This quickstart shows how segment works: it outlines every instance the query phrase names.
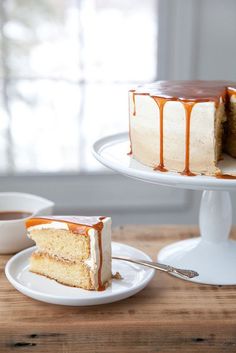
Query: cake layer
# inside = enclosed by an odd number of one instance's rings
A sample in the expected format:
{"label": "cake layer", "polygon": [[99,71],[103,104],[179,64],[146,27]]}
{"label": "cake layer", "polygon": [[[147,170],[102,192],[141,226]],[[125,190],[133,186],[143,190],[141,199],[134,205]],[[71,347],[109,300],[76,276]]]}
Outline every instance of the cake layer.
{"label": "cake layer", "polygon": [[36,252],[31,256],[30,261],[30,271],[47,277],[53,279],[62,284],[68,285],[69,286],[78,287],[91,290],[98,289],[90,270],[85,264],[78,262],[79,263],[62,260],[55,257],[52,257],[46,254]]}
{"label": "cake layer", "polygon": [[[227,147],[227,151],[232,157],[236,149],[236,129],[234,129],[236,120],[236,86],[232,82],[218,81],[160,81],[152,84],[141,86],[129,92],[130,100],[130,132],[131,152],[134,158],[142,163],[160,171],[177,171],[185,175],[204,174],[212,175],[221,173],[217,163],[222,157],[222,150]],[[225,135],[226,120],[229,127]],[[231,114],[229,114],[229,101]]]}
{"label": "cake layer", "polygon": [[43,252],[47,253],[52,256],[56,256],[67,260],[74,261],[87,260],[90,256],[90,237],[83,235],[78,236],[78,235],[69,230],[61,229],[54,229],[46,228],[42,230],[38,229],[34,229],[29,233],[29,237],[36,242],[38,248]]}

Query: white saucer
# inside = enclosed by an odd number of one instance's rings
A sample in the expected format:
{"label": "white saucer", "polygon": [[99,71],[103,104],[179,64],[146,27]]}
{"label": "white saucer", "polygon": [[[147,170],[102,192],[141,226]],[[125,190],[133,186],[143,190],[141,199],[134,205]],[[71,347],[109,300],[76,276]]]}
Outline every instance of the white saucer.
{"label": "white saucer", "polygon": [[[131,296],[140,291],[148,284],[153,277],[155,270],[123,261],[117,260],[112,260],[112,273],[118,272],[122,275],[123,279],[119,280],[113,279],[111,285],[104,291],[99,292],[86,290],[65,286],[42,276],[29,272],[29,258],[33,251],[35,251],[36,247],[32,247],[18,253],[7,262],[5,269],[6,277],[13,286],[22,293],[34,299],[49,303],[64,305],[84,306],[110,303],[124,299]],[[112,254],[118,256],[126,256],[143,259],[151,261],[150,257],[143,252],[128,245],[112,242]]]}

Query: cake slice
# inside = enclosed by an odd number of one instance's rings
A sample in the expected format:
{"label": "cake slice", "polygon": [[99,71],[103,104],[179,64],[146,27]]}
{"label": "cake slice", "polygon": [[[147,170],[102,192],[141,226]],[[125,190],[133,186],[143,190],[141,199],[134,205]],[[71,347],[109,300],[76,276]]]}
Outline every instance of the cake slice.
{"label": "cake slice", "polygon": [[37,251],[32,254],[30,260],[30,271],[35,273],[40,274],[66,285],[91,290],[104,290],[107,286],[111,278],[111,219],[107,217],[90,217],[68,216],[51,216],[49,217],[38,217],[32,218],[26,221],[26,225],[29,238],[35,241],[37,246]]}
{"label": "cake slice", "polygon": [[[130,104],[129,126],[131,149],[131,153],[136,160],[161,172],[170,171],[176,171],[182,174],[191,176],[196,174],[221,175],[225,172],[221,169],[223,153],[228,154],[227,159],[235,168],[236,166],[236,122],[236,83],[224,81],[159,81],[152,84],[143,85],[129,92]],[[236,175],[236,167],[232,174]]]}

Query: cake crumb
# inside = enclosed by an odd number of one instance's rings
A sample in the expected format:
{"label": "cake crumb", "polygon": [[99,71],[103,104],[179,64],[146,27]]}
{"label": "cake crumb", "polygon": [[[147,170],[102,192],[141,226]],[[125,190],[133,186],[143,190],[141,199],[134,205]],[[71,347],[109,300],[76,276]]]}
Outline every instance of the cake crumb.
{"label": "cake crumb", "polygon": [[119,280],[123,279],[123,278],[119,272],[114,273],[116,274],[112,274],[112,279],[116,279]]}

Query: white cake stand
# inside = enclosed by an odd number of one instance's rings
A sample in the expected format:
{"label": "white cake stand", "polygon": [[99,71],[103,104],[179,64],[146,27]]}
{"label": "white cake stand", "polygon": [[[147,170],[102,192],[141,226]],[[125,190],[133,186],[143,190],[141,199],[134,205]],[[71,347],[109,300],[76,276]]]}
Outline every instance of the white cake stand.
{"label": "white cake stand", "polygon": [[[214,177],[204,176],[197,176],[193,177],[183,176],[177,173],[171,172],[162,173],[151,169],[139,163],[126,154],[129,149],[129,139],[127,133],[122,133],[115,135],[106,137],[99,140],[93,145],[93,153],[96,159],[106,166],[126,176],[146,182],[173,187],[197,190],[203,190],[200,210],[199,221],[201,236],[194,239],[189,239],[177,242],[163,248],[158,255],[158,261],[167,264],[177,267],[195,270],[199,273],[199,277],[190,279],[190,281],[207,284],[222,285],[229,285],[236,284],[236,241],[230,240],[229,235],[232,224],[232,209],[230,196],[229,192],[236,190],[236,179],[218,179]],[[230,160],[228,159],[223,167],[225,175],[230,172]]]}

